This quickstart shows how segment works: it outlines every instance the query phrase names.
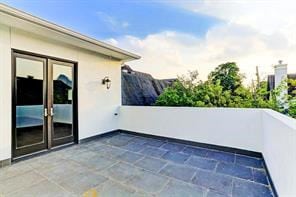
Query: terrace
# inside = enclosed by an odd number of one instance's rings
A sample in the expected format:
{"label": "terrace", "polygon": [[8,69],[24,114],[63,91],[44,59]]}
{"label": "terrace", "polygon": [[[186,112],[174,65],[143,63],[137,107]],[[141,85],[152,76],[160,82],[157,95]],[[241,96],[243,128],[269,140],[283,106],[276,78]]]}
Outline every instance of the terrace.
{"label": "terrace", "polygon": [[0,170],[0,194],[6,196],[39,196],[43,194],[47,196],[80,196],[88,192],[95,192],[99,196],[234,196],[293,196],[295,180],[295,170],[293,166],[296,160],[295,155],[287,152],[295,148],[295,120],[270,110],[258,109],[179,108],[169,107],[135,107],[121,106],[118,111],[118,118],[119,130],[108,133],[84,140],[80,144],[53,151],[47,154],[21,161]]}
{"label": "terrace", "polygon": [[[296,197],[296,120],[271,110],[263,109],[163,107],[149,107],[121,106],[121,80],[120,69],[123,63],[139,59],[137,55],[102,42],[7,6],[0,3],[0,86],[0,197],[7,196],[154,196],[245,196],[249,197],[272,196]],[[275,85],[282,80],[286,72],[286,66],[280,63],[277,67],[280,75],[275,75]],[[31,158],[19,159],[34,154]]]}
{"label": "terrace", "polygon": [[50,196],[60,196],[81,195],[92,188],[96,190],[99,196],[149,196],[153,194],[157,196],[253,196],[272,196],[272,191],[261,158],[250,157],[238,154],[214,150],[175,142],[165,138],[159,139],[144,137],[137,135],[116,132],[111,135],[57,151],[19,163],[0,171],[0,190],[6,196],[39,196],[43,194]]}

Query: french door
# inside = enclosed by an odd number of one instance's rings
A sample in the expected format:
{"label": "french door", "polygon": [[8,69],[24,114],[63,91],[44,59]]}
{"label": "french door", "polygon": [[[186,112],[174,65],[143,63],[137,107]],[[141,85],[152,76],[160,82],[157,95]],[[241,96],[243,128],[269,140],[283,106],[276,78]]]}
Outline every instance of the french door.
{"label": "french door", "polygon": [[13,140],[13,158],[14,158],[52,148],[58,146],[74,142],[76,139],[74,124],[74,113],[76,105],[75,96],[75,64],[70,62],[62,61],[41,56],[30,55],[16,52],[13,52],[13,128],[12,134]]}

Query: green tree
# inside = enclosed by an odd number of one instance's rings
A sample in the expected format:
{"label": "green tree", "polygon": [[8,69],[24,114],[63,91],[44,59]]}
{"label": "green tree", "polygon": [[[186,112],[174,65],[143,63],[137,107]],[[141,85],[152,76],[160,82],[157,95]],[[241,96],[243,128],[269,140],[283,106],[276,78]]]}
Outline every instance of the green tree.
{"label": "green tree", "polygon": [[[239,72],[239,70],[236,64],[231,62],[232,63],[221,64],[208,76],[208,80],[204,81],[198,80],[198,71],[189,72],[189,74],[179,77],[171,87],[166,88],[164,92],[159,96],[155,104],[159,106],[177,106],[200,107],[225,107],[248,108],[269,108],[289,115],[296,118],[296,80],[283,81],[277,88],[270,92],[267,91],[267,81],[261,81],[257,80],[257,83],[250,87],[245,87],[242,83],[243,76]],[[289,107],[287,112],[283,107],[283,100],[279,98],[283,89],[287,89],[287,81],[289,85],[290,94],[285,100]]]}
{"label": "green tree", "polygon": [[215,68],[215,70],[210,73],[208,77],[208,79],[214,83],[218,81],[220,81],[220,83],[223,88],[223,90],[228,90],[232,92],[234,92],[238,87],[242,86],[242,83],[243,75],[239,73],[239,68],[236,64],[235,62],[230,62],[222,64]]}
{"label": "green tree", "polygon": [[296,118],[296,80],[290,79],[288,81],[289,90],[290,94],[288,96],[288,107],[289,105],[288,113],[290,116]]}

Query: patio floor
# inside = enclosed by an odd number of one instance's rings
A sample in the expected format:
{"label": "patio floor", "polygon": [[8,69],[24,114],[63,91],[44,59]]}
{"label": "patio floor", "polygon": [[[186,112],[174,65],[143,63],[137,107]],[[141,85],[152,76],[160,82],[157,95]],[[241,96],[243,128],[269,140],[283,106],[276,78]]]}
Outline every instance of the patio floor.
{"label": "patio floor", "polygon": [[261,159],[208,149],[174,143],[167,140],[159,140],[152,138],[146,138],[134,135],[117,133],[117,134],[66,148],[61,150],[16,163],[0,170],[0,196],[40,196],[81,196],[87,191],[95,193],[100,197],[133,196],[178,196],[182,197],[195,196],[216,197],[220,196],[247,197],[273,196]]}

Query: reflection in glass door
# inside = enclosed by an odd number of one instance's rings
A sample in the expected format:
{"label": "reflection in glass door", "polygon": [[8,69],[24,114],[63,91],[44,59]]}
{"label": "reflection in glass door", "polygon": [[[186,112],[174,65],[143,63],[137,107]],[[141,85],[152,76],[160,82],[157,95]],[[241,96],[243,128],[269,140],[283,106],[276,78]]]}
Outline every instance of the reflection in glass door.
{"label": "reflection in glass door", "polygon": [[43,150],[50,149],[53,147],[69,143],[73,143],[75,139],[73,124],[74,108],[75,101],[74,84],[75,86],[74,73],[75,65],[71,63],[17,53],[13,53],[14,81],[14,90],[13,101],[14,105],[13,116],[13,158],[18,157]]}
{"label": "reflection in glass door", "polygon": [[15,147],[14,153],[15,157],[44,149],[47,147],[47,142],[46,127],[44,126],[46,122],[46,115],[48,115],[43,112],[46,112],[44,107],[46,95],[45,96],[46,84],[46,59],[40,58],[19,54],[15,54],[14,58],[15,68],[15,75],[14,82],[15,86],[14,90],[15,116],[15,126],[13,138],[13,143]]}
{"label": "reflection in glass door", "polygon": [[53,114],[52,125],[52,138],[53,142],[52,146],[56,146],[70,142],[72,142],[74,138],[73,131],[73,74],[74,64],[68,63],[58,61],[50,60],[49,64],[52,70],[51,72],[52,74],[52,89],[51,93],[52,95],[52,99],[51,110]]}

